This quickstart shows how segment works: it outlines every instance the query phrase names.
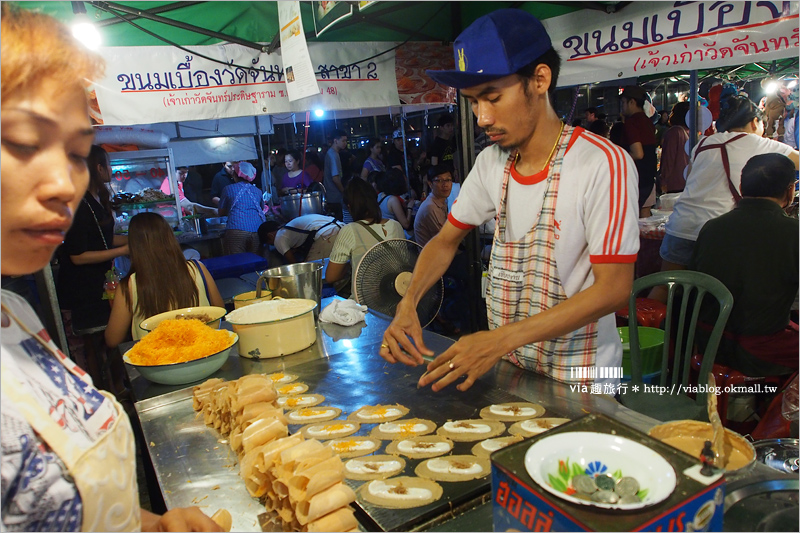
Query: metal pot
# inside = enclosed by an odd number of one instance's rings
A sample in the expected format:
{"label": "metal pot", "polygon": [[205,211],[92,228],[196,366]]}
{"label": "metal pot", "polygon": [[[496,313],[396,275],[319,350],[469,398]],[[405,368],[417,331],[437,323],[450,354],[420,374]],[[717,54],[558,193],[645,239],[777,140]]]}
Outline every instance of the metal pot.
{"label": "metal pot", "polygon": [[269,269],[262,272],[257,283],[257,297],[261,297],[262,281],[266,282],[265,286],[271,291],[273,297],[288,298],[303,298],[312,300],[318,303],[313,316],[318,317],[321,301],[322,277],[322,264],[314,262],[306,262],[286,265]]}
{"label": "metal pot", "polygon": [[316,302],[308,299],[282,299],[278,298],[243,307],[228,314],[226,319],[239,336],[238,349],[240,356],[253,359],[273,358],[298,352],[312,345],[316,340],[316,333],[314,313],[318,306]]}
{"label": "metal pot", "polygon": [[311,192],[303,194],[292,194],[281,197],[281,214],[287,220],[291,220],[301,215],[312,214],[323,214],[323,198],[321,192]]}

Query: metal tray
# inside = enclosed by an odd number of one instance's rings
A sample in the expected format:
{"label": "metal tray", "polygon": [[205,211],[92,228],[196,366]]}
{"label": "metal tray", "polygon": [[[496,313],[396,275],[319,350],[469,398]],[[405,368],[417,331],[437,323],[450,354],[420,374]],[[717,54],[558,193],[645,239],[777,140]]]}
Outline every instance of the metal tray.
{"label": "metal tray", "polygon": [[[191,406],[190,388],[136,404],[153,462],[168,507],[179,505],[198,505],[210,514],[220,507],[226,507],[234,517],[234,530],[259,530],[256,517],[264,509],[258,501],[248,495],[238,475],[235,456],[223,438],[196,418]],[[365,405],[400,403],[411,409],[407,417],[430,419],[440,426],[448,420],[478,418],[480,410],[487,405],[522,399],[478,381],[466,394],[451,386],[438,393],[415,387],[425,367],[412,368],[385,363],[372,349],[353,349],[328,358],[308,362],[291,369],[312,392],[324,395],[327,400],[322,404],[342,408],[342,418]],[[455,483],[440,482],[445,492],[440,500],[427,506],[410,509],[383,509],[358,500],[355,507],[363,528],[369,530],[410,530],[437,522],[457,508],[466,509],[483,501],[491,489],[490,475],[482,479]],[[474,443],[455,443],[452,454],[469,454]],[[412,475],[420,460],[406,459],[406,469],[401,475]],[[357,435],[368,435],[375,424],[363,424]],[[347,480],[354,491],[364,482]],[[301,426],[290,425],[290,432],[296,432]],[[376,453],[384,453],[388,440]],[[560,414],[548,412],[551,417]]]}

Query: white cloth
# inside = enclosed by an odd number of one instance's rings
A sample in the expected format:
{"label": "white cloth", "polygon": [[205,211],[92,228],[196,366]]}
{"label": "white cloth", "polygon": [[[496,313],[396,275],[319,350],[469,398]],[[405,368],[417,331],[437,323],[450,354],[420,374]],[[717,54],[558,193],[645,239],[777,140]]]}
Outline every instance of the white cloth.
{"label": "white cloth", "polygon": [[[639,249],[638,208],[638,178],[633,161],[628,153],[605,139],[584,131],[574,139],[563,160],[555,217],[557,227],[554,253],[559,275],[567,297],[571,297],[595,283],[591,268],[593,263],[629,263],[635,261]],[[500,205],[503,175],[509,154],[495,145],[481,151],[474,167],[463,184],[458,198],[448,218],[451,223],[465,230],[494,219]],[[542,207],[547,183],[546,170],[530,177],[515,176],[509,181],[508,202],[508,239],[520,240],[533,226]],[[622,351],[613,313],[598,319],[596,367],[615,367],[621,365]]]}
{"label": "white cloth", "polygon": [[[350,262],[352,283],[355,287],[355,276],[356,270],[366,252],[378,242],[372,234],[359,223],[355,222],[343,227],[337,236],[330,257],[330,261],[339,264]],[[388,220],[382,224],[370,224],[369,227],[383,239],[402,239],[406,236],[400,223],[394,220]]]}
{"label": "white cloth", "polygon": [[[673,212],[666,226],[666,234],[695,241],[703,225],[708,221],[732,210],[735,204],[722,163],[722,154],[720,149],[705,150],[695,157],[696,145],[690,157],[690,165],[684,190],[674,206]],[[730,178],[738,192],[740,188],[742,170],[748,160],[753,156],[766,153],[779,153],[787,156],[792,153],[792,148],[785,144],[753,134],[748,134],[743,137],[726,145],[730,168]],[[740,132],[723,132],[709,136],[702,145],[720,144],[742,133]]]}
{"label": "white cloth", "polygon": [[333,323],[343,326],[351,326],[364,320],[368,309],[367,306],[359,304],[353,300],[335,300],[323,309],[319,316],[321,322]]}
{"label": "white cloth", "polygon": [[[274,245],[279,253],[283,256],[287,251],[300,246],[305,242],[307,235],[296,231],[289,230],[284,227],[276,233]],[[335,220],[333,217],[315,214],[310,214],[298,217],[288,222],[285,226],[307,231],[316,230],[326,225]],[[327,237],[338,232],[339,227],[333,224],[331,224],[318,233],[315,238]]]}

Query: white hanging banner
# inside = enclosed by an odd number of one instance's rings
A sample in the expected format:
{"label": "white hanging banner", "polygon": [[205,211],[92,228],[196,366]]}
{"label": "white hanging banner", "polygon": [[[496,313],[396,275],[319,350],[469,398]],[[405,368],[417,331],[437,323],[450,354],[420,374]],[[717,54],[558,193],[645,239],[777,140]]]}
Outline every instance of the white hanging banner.
{"label": "white hanging banner", "polygon": [[106,76],[94,86],[97,101],[93,103],[92,116],[96,123],[110,125],[127,125],[301,112],[316,109],[330,110],[381,107],[397,105],[399,101],[393,51],[354,66],[349,65],[389,49],[397,43],[385,42],[350,42],[345,46],[328,43],[309,43],[308,49],[319,88],[315,95],[291,102],[289,96],[280,50],[269,55],[237,44],[194,46],[195,56],[173,47],[106,47],[99,51],[106,61]]}
{"label": "white hanging banner", "polygon": [[563,62],[557,85],[566,86],[686,70],[696,70],[796,57],[798,53],[798,1],[730,2],[632,2],[618,13],[589,16],[583,10],[544,20],[544,24]]}
{"label": "white hanging banner", "polygon": [[303,29],[299,1],[285,1],[277,3],[279,19],[281,48],[289,101],[293,101],[320,93],[310,57]]}

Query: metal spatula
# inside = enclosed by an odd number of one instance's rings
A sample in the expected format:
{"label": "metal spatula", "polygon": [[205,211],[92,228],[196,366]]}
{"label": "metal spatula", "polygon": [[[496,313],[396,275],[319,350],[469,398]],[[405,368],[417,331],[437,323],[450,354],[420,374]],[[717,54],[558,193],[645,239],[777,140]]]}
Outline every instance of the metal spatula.
{"label": "metal spatula", "polygon": [[709,391],[707,400],[708,412],[708,417],[713,429],[713,435],[712,444],[715,455],[714,465],[718,468],[723,468],[727,463],[727,458],[724,447],[725,433],[717,408],[717,397],[714,393],[716,386],[715,379],[713,373],[709,373],[708,377]]}

